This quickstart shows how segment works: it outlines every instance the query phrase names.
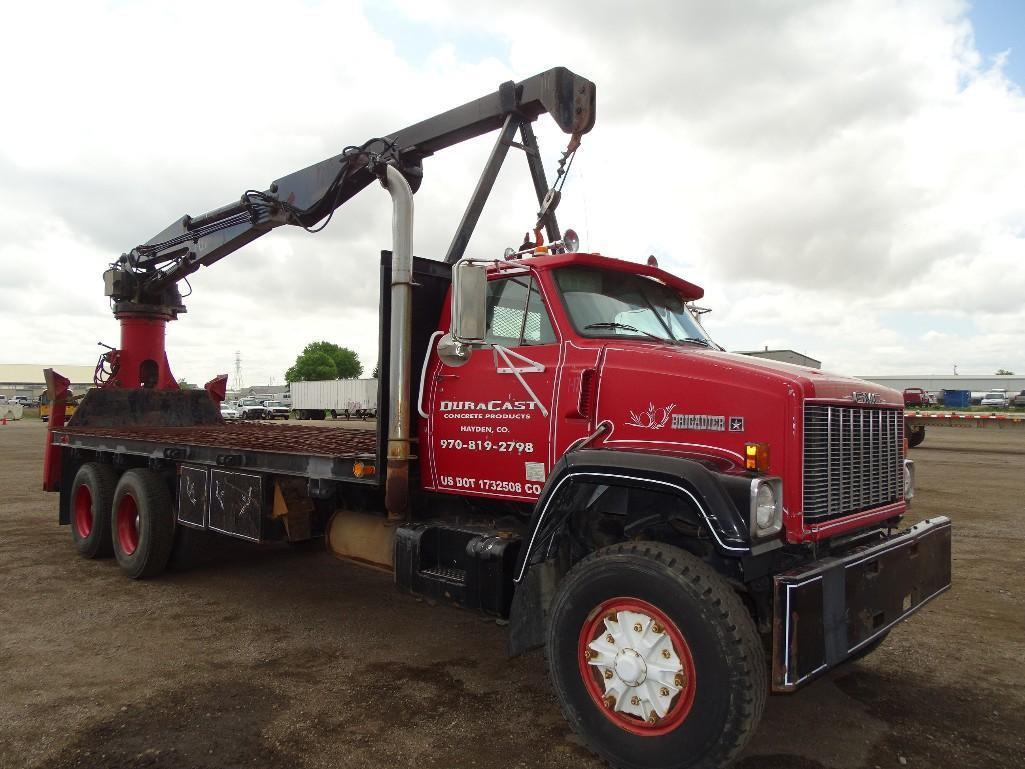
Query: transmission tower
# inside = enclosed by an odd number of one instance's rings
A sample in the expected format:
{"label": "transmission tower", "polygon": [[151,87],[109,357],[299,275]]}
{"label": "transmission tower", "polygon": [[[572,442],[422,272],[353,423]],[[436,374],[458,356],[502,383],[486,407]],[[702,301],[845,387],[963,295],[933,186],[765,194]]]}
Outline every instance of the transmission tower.
{"label": "transmission tower", "polygon": [[235,356],[235,374],[234,389],[239,392],[244,388],[244,382],[242,376],[242,372],[241,355],[240,351],[236,351]]}

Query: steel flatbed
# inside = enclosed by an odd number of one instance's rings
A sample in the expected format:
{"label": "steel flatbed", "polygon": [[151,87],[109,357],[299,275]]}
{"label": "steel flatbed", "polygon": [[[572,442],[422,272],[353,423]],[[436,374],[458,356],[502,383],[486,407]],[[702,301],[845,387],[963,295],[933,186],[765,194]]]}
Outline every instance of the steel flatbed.
{"label": "steel flatbed", "polygon": [[183,461],[201,465],[241,468],[313,479],[334,480],[377,485],[376,464],[378,457],[378,439],[376,430],[258,423],[220,424],[182,427],[64,427],[53,430],[53,443],[57,446],[93,452],[132,455],[150,459]]}

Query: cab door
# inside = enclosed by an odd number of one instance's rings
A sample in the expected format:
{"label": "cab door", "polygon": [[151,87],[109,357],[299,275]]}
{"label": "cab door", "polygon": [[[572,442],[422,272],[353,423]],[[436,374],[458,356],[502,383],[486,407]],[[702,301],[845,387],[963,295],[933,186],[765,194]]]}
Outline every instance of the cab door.
{"label": "cab door", "polygon": [[425,473],[438,491],[533,501],[538,497],[549,470],[552,415],[555,409],[555,389],[561,349],[560,341],[536,278],[527,270],[513,274],[498,274],[490,279],[487,288],[487,347],[475,350],[466,364],[449,368],[434,355],[428,375],[430,382],[429,425],[429,473]]}

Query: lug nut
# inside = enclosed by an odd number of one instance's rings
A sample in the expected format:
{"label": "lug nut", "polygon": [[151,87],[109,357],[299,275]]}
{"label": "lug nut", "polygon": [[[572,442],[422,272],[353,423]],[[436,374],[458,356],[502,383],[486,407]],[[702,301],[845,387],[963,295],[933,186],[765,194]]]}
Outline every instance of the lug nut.
{"label": "lug nut", "polygon": [[647,720],[649,724],[653,725],[657,723],[659,719],[655,711],[652,711],[649,715]]}
{"label": "lug nut", "polygon": [[605,669],[603,673],[605,679],[610,679],[613,677],[613,673],[610,669]]}
{"label": "lug nut", "polygon": [[607,634],[606,635],[605,640],[609,643],[614,643],[614,639],[613,634],[609,633]]}
{"label": "lug nut", "polygon": [[640,704],[640,700],[638,696],[634,695],[635,696],[632,696],[630,701],[631,705],[637,706]]}
{"label": "lug nut", "polygon": [[652,627],[652,631],[657,634],[660,634],[664,632],[664,628],[658,623],[654,623]]}
{"label": "lug nut", "polygon": [[663,649],[661,653],[663,658],[668,659],[671,657],[671,651],[667,649]]}
{"label": "lug nut", "polygon": [[608,708],[614,708],[616,703],[616,699],[612,694],[604,696],[603,701],[604,705]]}
{"label": "lug nut", "polygon": [[584,654],[584,658],[585,660],[589,660],[593,658],[595,656],[595,652],[589,649],[586,649],[583,654]]}
{"label": "lug nut", "polygon": [[686,684],[686,677],[681,673],[677,673],[674,678],[674,685],[679,688],[683,688]]}
{"label": "lug nut", "polygon": [[617,622],[618,620],[618,614],[615,612],[611,612],[613,613],[608,614],[606,618],[608,622]]}
{"label": "lug nut", "polygon": [[639,633],[642,631],[642,627],[641,623],[637,622],[633,627],[634,631]]}
{"label": "lug nut", "polygon": [[663,686],[660,690],[660,695],[664,697],[668,697],[670,693],[669,689],[668,688]]}

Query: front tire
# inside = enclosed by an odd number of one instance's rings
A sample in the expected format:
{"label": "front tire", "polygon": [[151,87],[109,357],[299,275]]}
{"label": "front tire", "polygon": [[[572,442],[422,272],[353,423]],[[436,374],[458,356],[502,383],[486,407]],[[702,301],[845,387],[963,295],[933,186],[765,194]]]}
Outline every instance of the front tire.
{"label": "front tire", "polygon": [[133,469],[125,472],[118,483],[113,497],[111,531],[114,553],[119,565],[128,577],[135,579],[152,577],[163,571],[167,565],[174,542],[174,524],[171,497],[163,478],[149,469]]}
{"label": "front tire", "polygon": [[759,724],[768,688],[762,644],[750,615],[732,588],[711,568],[683,550],[658,543],[627,543],[599,550],[578,563],[560,583],[551,609],[546,651],[552,683],[570,725],[593,750],[614,766],[624,769],[673,769],[722,767],[737,757]]}
{"label": "front tire", "polygon": [[111,466],[90,461],[79,468],[72,483],[71,496],[71,531],[76,550],[85,558],[109,558],[114,554],[110,534],[110,518],[113,498],[117,481],[117,474]]}

